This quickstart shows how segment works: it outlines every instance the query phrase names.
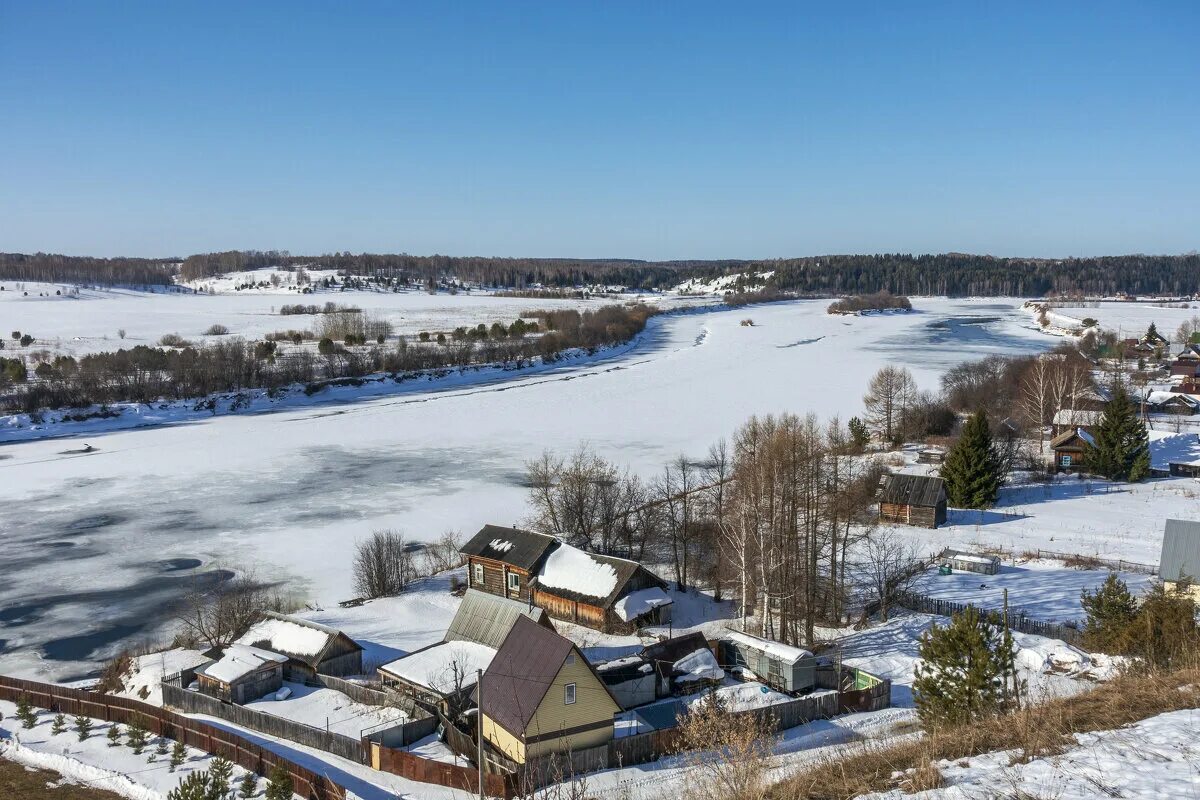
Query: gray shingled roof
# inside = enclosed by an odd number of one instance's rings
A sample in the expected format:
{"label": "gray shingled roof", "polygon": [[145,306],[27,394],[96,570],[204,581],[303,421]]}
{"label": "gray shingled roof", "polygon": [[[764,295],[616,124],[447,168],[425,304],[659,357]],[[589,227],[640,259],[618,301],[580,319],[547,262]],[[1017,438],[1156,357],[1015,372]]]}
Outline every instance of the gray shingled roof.
{"label": "gray shingled roof", "polygon": [[944,481],[939,477],[925,476],[902,473],[888,476],[879,494],[879,501],[884,503],[922,507],[935,507],[945,499]]}
{"label": "gray shingled roof", "polygon": [[496,596],[474,589],[468,589],[444,637],[444,641],[469,641],[499,649],[518,617],[524,616],[544,625],[548,619],[544,610],[521,601]]}
{"label": "gray shingled roof", "polygon": [[1179,581],[1183,579],[1200,579],[1200,521],[1192,521],[1168,519],[1165,526],[1163,543],[1159,569],[1159,578],[1166,581]]}
{"label": "gray shingled roof", "polygon": [[[553,537],[528,531],[491,525],[485,525],[473,538],[460,548],[460,553],[467,556],[476,556],[505,563],[532,573],[545,554],[557,542]],[[493,543],[504,543],[510,546],[497,545]]]}

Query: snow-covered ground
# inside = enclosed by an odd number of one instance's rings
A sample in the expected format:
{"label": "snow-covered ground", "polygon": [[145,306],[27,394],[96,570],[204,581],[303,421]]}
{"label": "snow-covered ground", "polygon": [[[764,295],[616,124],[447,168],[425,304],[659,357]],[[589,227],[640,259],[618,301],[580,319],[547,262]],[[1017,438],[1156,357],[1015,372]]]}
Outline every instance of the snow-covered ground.
{"label": "snow-covered ground", "polygon": [[123,689],[115,694],[157,706],[162,706],[162,692],[161,683],[163,678],[201,665],[209,660],[200,651],[181,648],[173,648],[132,658],[130,668],[122,678]]}
{"label": "snow-covered ground", "polygon": [[1037,758],[1025,763],[1012,763],[1013,752],[999,752],[937,764],[947,784],[944,788],[912,794],[895,791],[867,796],[873,800],[900,800],[907,797],[928,800],[974,800],[978,798],[1052,798],[1056,800],[1092,800],[1096,798],[1120,798],[1153,800],[1197,798],[1200,794],[1200,710],[1190,709],[1153,716],[1122,729],[1075,734],[1077,744],[1059,755]]}
{"label": "snow-covered ground", "polygon": [[1092,304],[1072,305],[1066,302],[1054,302],[1052,311],[1047,314],[1054,332],[1060,335],[1083,329],[1083,320],[1090,318],[1096,320],[1100,328],[1115,331],[1122,338],[1137,338],[1145,334],[1151,323],[1155,324],[1159,333],[1170,340],[1180,324],[1200,314],[1200,302],[1193,301],[1133,302],[1102,301]]}
{"label": "snow-covered ground", "polygon": [[284,686],[292,691],[286,699],[276,700],[272,694],[245,704],[248,708],[299,723],[357,739],[364,730],[386,725],[400,725],[408,719],[407,714],[400,709],[391,707],[367,705],[355,702],[343,693],[327,688],[311,687],[292,682],[285,682]]}
{"label": "snow-covered ground", "polygon": [[[943,600],[972,605],[983,609],[998,610],[1002,608],[1007,588],[1009,609],[1022,611],[1035,620],[1046,622],[1079,622],[1085,617],[1080,601],[1082,591],[1095,591],[1107,578],[1109,572],[1105,570],[1081,570],[1063,566],[1061,562],[1044,559],[1034,559],[1015,565],[1002,565],[997,575],[985,575],[956,570],[950,575],[939,575],[936,568],[923,573],[913,587],[915,591]],[[1118,576],[1138,595],[1151,585],[1153,578],[1147,574],[1124,572]]]}
{"label": "snow-covered ground", "polygon": [[[1055,343],[1038,332],[1018,301],[918,299],[912,314],[863,317],[829,316],[822,301],[803,301],[657,317],[635,347],[608,360],[482,385],[470,385],[262,414],[233,414],[146,429],[86,434],[93,453],[77,454],[83,442],[29,441],[0,447],[0,534],[4,540],[6,581],[0,583],[0,672],[62,678],[88,673],[123,644],[161,636],[169,624],[169,604],[215,566],[254,570],[263,578],[278,580],[324,609],[350,596],[352,543],[377,528],[401,528],[415,540],[432,540],[451,528],[470,534],[486,523],[515,524],[525,515],[524,462],[549,447],[563,454],[585,440],[599,453],[648,476],[677,454],[701,455],[712,442],[733,432],[751,414],[812,411],[824,417],[858,414],[869,377],[885,362],[909,365],[921,385],[932,388],[943,370],[967,358],[1038,351]],[[157,297],[113,301],[170,306],[177,301],[270,303],[270,297]],[[1130,543],[1156,549],[1160,530],[1139,507]],[[41,304],[88,323],[91,300],[55,300]],[[496,298],[440,297],[440,301],[495,304]],[[950,530],[969,539],[970,521]],[[353,301],[366,308],[369,297],[356,294]]]}

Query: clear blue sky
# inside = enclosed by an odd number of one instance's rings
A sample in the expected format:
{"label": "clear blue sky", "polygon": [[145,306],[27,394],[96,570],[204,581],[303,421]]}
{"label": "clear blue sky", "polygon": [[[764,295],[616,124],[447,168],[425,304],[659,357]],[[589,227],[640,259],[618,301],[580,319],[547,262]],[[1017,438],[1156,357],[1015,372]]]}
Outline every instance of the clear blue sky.
{"label": "clear blue sky", "polygon": [[545,256],[664,258],[769,257],[854,252],[966,252],[1048,256],[1182,252],[1200,248],[1200,2],[877,3],[817,4],[504,2],[314,3],[57,2],[0,0],[0,250],[157,256],[236,248]]}

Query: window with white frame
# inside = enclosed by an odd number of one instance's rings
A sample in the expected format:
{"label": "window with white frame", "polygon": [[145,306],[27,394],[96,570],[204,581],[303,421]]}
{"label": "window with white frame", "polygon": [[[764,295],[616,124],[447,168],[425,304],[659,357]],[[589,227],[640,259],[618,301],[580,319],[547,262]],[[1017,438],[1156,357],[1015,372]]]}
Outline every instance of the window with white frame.
{"label": "window with white frame", "polygon": [[576,683],[570,683],[565,686],[565,704],[574,704],[576,701]]}
{"label": "window with white frame", "polygon": [[484,566],[477,562],[474,566],[474,583],[481,586],[484,582]]}
{"label": "window with white frame", "polygon": [[511,591],[519,591],[520,585],[520,578],[519,574],[510,572],[507,576],[508,589]]}

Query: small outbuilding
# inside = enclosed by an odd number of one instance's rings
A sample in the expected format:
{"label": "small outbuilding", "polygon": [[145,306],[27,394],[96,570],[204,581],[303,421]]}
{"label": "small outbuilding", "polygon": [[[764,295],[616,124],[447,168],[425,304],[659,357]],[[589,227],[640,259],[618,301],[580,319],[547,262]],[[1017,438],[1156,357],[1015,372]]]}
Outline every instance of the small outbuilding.
{"label": "small outbuilding", "polygon": [[341,631],[305,619],[267,611],[263,618],[236,642],[287,656],[285,678],[290,681],[303,682],[310,679],[317,673],[338,677],[362,674],[362,647]]}
{"label": "small outbuilding", "polygon": [[943,552],[940,563],[948,564],[951,569],[989,575],[997,574],[1000,567],[1000,557],[950,549]]}
{"label": "small outbuilding", "polygon": [[1052,436],[1058,436],[1065,432],[1081,429],[1090,432],[1100,424],[1104,414],[1103,410],[1075,408],[1071,409],[1061,409],[1056,412],[1052,421]]}
{"label": "small outbuilding", "polygon": [[817,659],[813,653],[804,649],[737,631],[730,631],[720,642],[720,663],[723,668],[731,670],[739,668],[750,672],[759,680],[777,690],[789,692],[808,692],[816,687],[816,673]]}
{"label": "small outbuilding", "polygon": [[945,523],[947,516],[947,499],[943,478],[901,473],[885,476],[881,483],[879,498],[880,520],[929,528],[935,528]]}
{"label": "small outbuilding", "polygon": [[1200,521],[1168,519],[1165,524],[1164,535],[1158,575],[1167,591],[1178,591],[1186,593],[1195,601],[1200,602],[1200,538]]}
{"label": "small outbuilding", "polygon": [[1086,468],[1087,454],[1090,449],[1095,446],[1095,441],[1092,435],[1084,428],[1078,428],[1065,431],[1051,440],[1050,447],[1054,455],[1053,470],[1061,472],[1077,472],[1082,471]]}
{"label": "small outbuilding", "polygon": [[215,660],[194,670],[199,692],[227,702],[245,704],[282,688],[284,664],[289,660],[287,656],[258,648],[239,644],[231,644],[223,649]]}

